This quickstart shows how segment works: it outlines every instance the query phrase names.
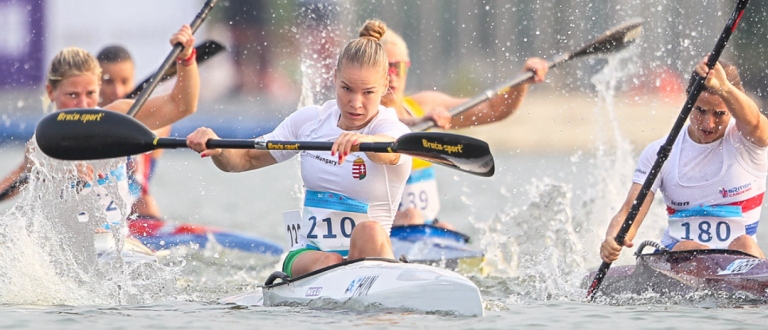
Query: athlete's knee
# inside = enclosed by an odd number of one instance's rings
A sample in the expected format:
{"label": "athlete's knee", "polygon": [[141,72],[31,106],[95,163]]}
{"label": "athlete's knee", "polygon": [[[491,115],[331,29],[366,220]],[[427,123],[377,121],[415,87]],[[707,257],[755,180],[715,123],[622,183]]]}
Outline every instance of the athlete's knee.
{"label": "athlete's knee", "polygon": [[309,251],[299,255],[296,259],[292,266],[291,272],[294,277],[302,275],[315,270],[339,263],[343,261],[343,257],[337,253]]}
{"label": "athlete's knee", "polygon": [[755,257],[764,258],[764,254],[758,245],[753,237],[745,234],[741,235],[735,239],[729,244],[728,248],[734,250],[739,250],[757,256]]}
{"label": "athlete's knee", "polygon": [[364,221],[356,225],[352,233],[352,239],[357,238],[355,237],[364,238],[362,237],[375,239],[375,238],[383,235],[386,238],[387,234],[383,227],[376,221]]}
{"label": "athlete's knee", "polygon": [[339,263],[343,261],[343,257],[340,254],[336,253],[323,253],[322,257],[317,260],[317,264],[316,265],[320,267],[324,267],[332,265]]}
{"label": "athlete's knee", "polygon": [[709,249],[711,248],[707,245],[702,244],[694,241],[687,240],[683,240],[674,245],[672,249],[672,251],[694,250],[705,249]]}

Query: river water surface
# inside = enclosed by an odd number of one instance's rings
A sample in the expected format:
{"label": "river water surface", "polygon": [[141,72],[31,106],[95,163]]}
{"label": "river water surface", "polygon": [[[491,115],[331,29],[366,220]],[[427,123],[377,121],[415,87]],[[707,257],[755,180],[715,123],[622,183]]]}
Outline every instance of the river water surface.
{"label": "river water surface", "polygon": [[[342,311],[319,307],[242,307],[217,304],[219,298],[253,289],[278,267],[280,258],[258,258],[213,248],[191,254],[176,253],[162,260],[164,267],[105,269],[103,278],[68,283],[60,274],[3,268],[3,285],[16,285],[21,287],[0,289],[0,328],[79,328],[120,329],[140,327],[199,329],[227,327],[233,329],[286,327],[329,329],[363,326],[367,328],[465,328],[506,329],[510,327],[533,327],[648,328],[764,328],[768,321],[768,307],[705,297],[670,301],[651,296],[623,298],[586,304],[580,280],[599,264],[596,250],[608,219],[622,201],[628,173],[632,172],[632,162],[619,169],[609,155],[585,154],[534,155],[495,149],[497,175],[491,179],[474,177],[443,168],[437,170],[444,197],[444,218],[472,236],[474,244],[485,248],[492,271],[489,276],[468,275],[482,290],[486,312],[485,318],[473,318],[364,310]],[[168,151],[159,166],[154,190],[165,214],[173,221],[193,222],[253,233],[282,243],[281,212],[299,205],[300,180],[296,161],[249,173],[229,174],[217,171],[210,161],[187,150]],[[17,146],[3,146],[0,172],[15,167],[24,149]],[[658,239],[662,226],[661,221],[648,219],[638,239]],[[17,201],[2,203],[3,222],[13,221]],[[118,280],[122,283],[124,294],[113,294]],[[35,260],[24,260],[17,268],[38,264]],[[64,292],[49,283],[65,283]],[[632,263],[628,252],[619,263]],[[4,244],[6,252],[21,248]],[[652,216],[663,216],[660,206]],[[93,286],[106,287],[106,294]],[[3,256],[24,256],[21,252]]]}

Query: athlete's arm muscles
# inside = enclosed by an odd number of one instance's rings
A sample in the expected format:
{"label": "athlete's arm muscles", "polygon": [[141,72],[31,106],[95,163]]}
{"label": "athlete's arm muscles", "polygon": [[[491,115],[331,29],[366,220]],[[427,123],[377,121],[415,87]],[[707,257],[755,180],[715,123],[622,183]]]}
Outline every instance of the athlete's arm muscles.
{"label": "athlete's arm muscles", "polygon": [[[618,212],[611,220],[610,224],[606,233],[606,237],[614,238],[615,237],[627,216],[637,196],[641,190],[642,185],[637,183],[633,183],[627,195],[627,198]],[[645,218],[652,204],[654,196],[654,192],[649,192],[635,220],[626,237],[626,241],[632,241],[634,238],[641,224]]]}
{"label": "athlete's arm muscles", "polygon": [[265,150],[253,150],[231,149],[222,149],[222,152],[217,155],[212,156],[212,160],[217,167],[223,171],[228,172],[240,172],[252,170],[272,165],[277,163],[276,159],[272,156],[270,152]]}
{"label": "athlete's arm muscles", "polygon": [[27,162],[25,161],[10,173],[1,179],[0,184],[0,201],[11,198],[19,193],[21,184],[17,183],[17,180],[20,180],[21,176],[26,172]]}

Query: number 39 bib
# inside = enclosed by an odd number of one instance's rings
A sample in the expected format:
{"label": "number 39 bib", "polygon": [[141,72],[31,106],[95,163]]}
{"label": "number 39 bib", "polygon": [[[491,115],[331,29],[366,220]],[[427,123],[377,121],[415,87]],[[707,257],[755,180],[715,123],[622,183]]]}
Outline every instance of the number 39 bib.
{"label": "number 39 bib", "polygon": [[351,235],[356,224],[368,220],[368,205],[341,194],[308,190],[306,193],[299,231],[302,237],[306,239],[306,248],[316,248],[322,251],[337,252],[346,257],[349,248]]}
{"label": "number 39 bib", "polygon": [[435,177],[434,168],[428,163],[428,167],[412,170],[411,174],[406,183],[399,209],[400,211],[404,211],[410,208],[414,208],[420,211],[426,221],[430,221],[436,218],[440,208],[439,194]]}

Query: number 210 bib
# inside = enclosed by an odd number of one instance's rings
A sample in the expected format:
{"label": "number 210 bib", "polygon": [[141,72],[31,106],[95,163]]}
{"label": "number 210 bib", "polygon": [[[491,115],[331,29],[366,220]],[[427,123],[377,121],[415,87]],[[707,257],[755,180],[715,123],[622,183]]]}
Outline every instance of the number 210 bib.
{"label": "number 210 bib", "polygon": [[[356,223],[369,220],[368,215],[368,205],[341,194],[335,193],[315,191],[306,191],[303,211],[299,223],[294,225],[294,232],[288,234],[292,235],[291,249],[302,247],[316,248],[322,251],[336,252],[346,256],[349,248],[351,235]],[[287,227],[291,229],[291,224],[286,223]]]}

